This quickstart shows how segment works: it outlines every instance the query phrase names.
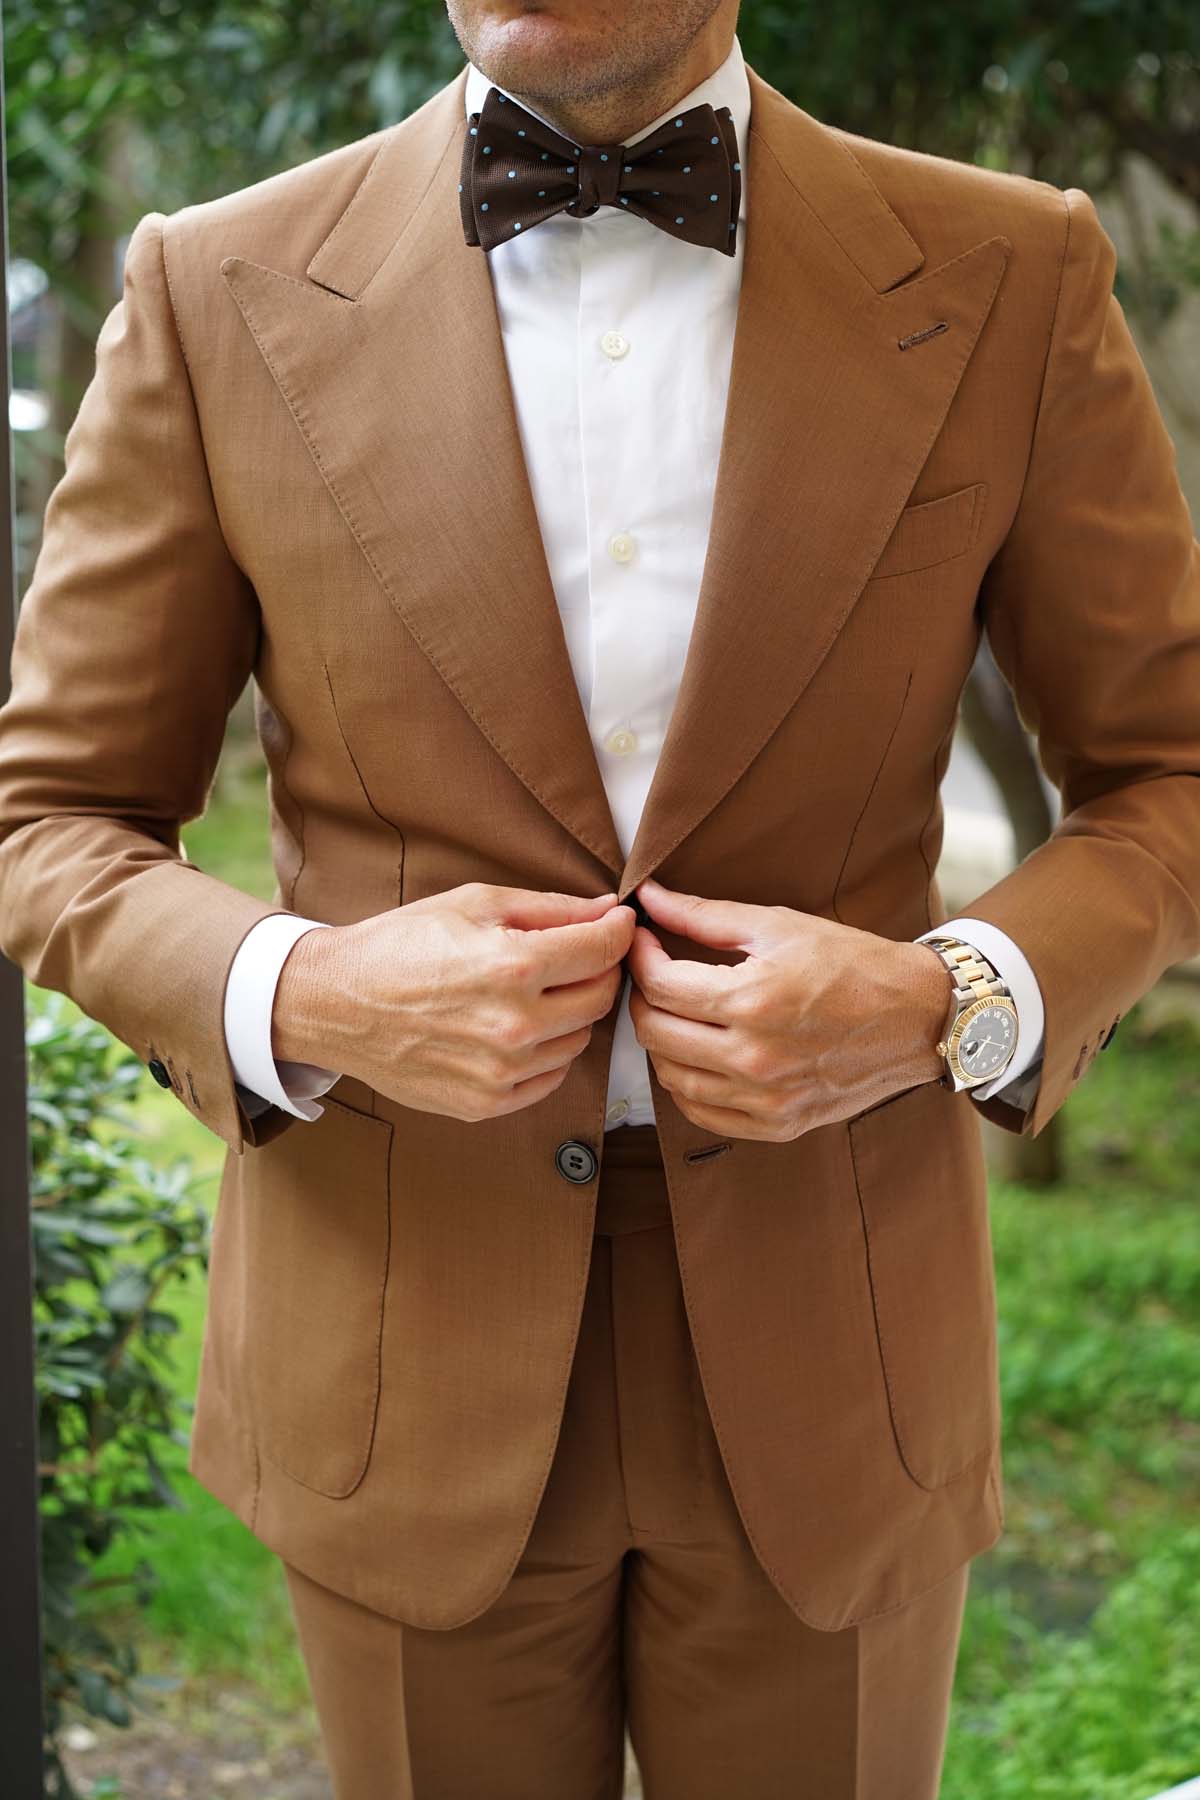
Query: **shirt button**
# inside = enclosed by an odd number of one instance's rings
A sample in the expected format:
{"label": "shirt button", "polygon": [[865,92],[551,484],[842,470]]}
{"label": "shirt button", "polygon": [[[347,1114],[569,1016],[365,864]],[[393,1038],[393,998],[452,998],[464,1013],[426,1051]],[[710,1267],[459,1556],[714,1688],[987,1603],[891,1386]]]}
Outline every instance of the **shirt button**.
{"label": "shirt button", "polygon": [[630,1110],[630,1103],[628,1099],[623,1098],[614,1102],[607,1110],[606,1119],[607,1123],[616,1123],[623,1119]]}
{"label": "shirt button", "polygon": [[623,357],[630,347],[629,340],[617,331],[607,331],[601,338],[600,343],[605,354],[614,359]]}
{"label": "shirt button", "polygon": [[618,729],[609,735],[605,742],[605,747],[613,753],[618,755],[629,754],[637,748],[637,736],[633,731],[625,729]]}
{"label": "shirt button", "polygon": [[630,534],[623,532],[619,532],[612,535],[608,542],[608,550],[613,559],[619,562],[628,562],[634,555],[636,548],[636,542]]}

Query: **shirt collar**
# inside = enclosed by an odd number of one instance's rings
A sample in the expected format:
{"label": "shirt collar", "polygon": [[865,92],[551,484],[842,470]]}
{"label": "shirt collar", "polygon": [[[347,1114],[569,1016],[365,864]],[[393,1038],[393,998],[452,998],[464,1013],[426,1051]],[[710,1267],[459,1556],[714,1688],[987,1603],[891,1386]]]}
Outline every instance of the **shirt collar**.
{"label": "shirt collar", "polygon": [[[729,107],[742,161],[746,161],[746,148],[751,106],[750,90],[740,43],[735,33],[730,53],[715,71],[625,141],[630,147],[687,107],[707,102],[716,110],[724,106]],[[488,90],[494,86],[514,100],[518,98],[489,80],[473,63],[468,63],[465,87],[465,109],[467,116],[481,111]],[[745,211],[746,184],[744,178],[741,187],[741,213]]]}

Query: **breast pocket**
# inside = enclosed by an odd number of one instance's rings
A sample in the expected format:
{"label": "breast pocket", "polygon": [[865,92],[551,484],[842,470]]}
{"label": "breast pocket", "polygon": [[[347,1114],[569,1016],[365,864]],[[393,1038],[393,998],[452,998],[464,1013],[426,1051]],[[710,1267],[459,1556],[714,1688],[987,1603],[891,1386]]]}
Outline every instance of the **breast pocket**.
{"label": "breast pocket", "polygon": [[903,510],[871,574],[872,581],[915,572],[941,564],[967,553],[976,541],[984,506],[987,483],[980,481],[935,498],[910,505]]}
{"label": "breast pocket", "polygon": [[245,1384],[251,1428],[261,1453],[297,1481],[330,1497],[343,1497],[361,1482],[371,1454],[379,1396],[381,1339],[391,1240],[391,1122],[348,1106],[325,1093],[319,1119],[298,1123],[247,1156],[239,1202],[244,1302],[240,1378]]}
{"label": "breast pocket", "polygon": [[863,1227],[881,1363],[896,1441],[904,1468],[919,1486],[932,1490],[945,1484],[990,1450],[999,1435],[1000,1416],[993,1261],[979,1120],[963,1110],[975,1102],[935,1081],[910,1089],[849,1121],[851,1153]]}

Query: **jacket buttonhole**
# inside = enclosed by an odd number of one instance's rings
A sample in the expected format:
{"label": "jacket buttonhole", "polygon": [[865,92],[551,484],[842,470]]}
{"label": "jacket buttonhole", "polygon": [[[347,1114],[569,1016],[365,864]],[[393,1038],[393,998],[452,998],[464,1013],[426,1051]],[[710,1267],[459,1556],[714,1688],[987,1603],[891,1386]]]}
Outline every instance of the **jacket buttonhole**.
{"label": "jacket buttonhole", "polygon": [[731,1144],[727,1141],[693,1149],[684,1153],[684,1161],[688,1163],[695,1163],[712,1159],[731,1149]]}

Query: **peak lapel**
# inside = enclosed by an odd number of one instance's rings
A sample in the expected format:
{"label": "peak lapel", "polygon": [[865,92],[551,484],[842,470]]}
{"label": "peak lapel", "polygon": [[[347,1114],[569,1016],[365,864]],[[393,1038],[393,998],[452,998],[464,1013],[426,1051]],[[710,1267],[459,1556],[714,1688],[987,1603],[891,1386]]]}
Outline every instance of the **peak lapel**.
{"label": "peak lapel", "polygon": [[[618,892],[623,899],[704,819],[755,757],[816,672],[876,563],[941,425],[1000,282],[1011,244],[993,237],[900,287],[924,255],[860,166],[833,133],[748,69],[752,99],[748,152],[745,256],[709,542],[686,664],[663,749]],[[950,328],[902,354],[898,340],[942,319]]]}
{"label": "peak lapel", "polygon": [[466,71],[385,136],[366,176],[307,268],[308,283],[234,255],[222,261],[222,273],[353,536],[400,618],[484,735],[544,807],[615,876],[624,860],[575,684],[525,466],[490,274],[482,251],[463,242],[457,187],[466,122],[463,103]]}

